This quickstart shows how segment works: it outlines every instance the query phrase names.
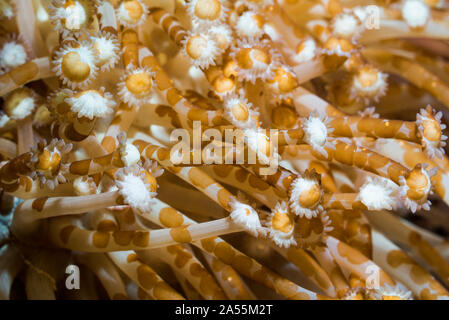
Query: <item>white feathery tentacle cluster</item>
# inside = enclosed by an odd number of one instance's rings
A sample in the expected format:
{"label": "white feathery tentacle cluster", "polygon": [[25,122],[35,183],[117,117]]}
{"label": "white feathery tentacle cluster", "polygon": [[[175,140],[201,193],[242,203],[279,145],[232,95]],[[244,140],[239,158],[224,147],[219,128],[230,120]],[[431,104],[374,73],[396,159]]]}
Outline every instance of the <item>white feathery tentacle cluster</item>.
{"label": "white feathery tentacle cluster", "polygon": [[431,18],[431,12],[429,7],[424,1],[418,0],[404,0],[402,4],[401,12],[403,18],[408,25],[413,28],[417,28],[424,27]]}
{"label": "white feathery tentacle cluster", "polygon": [[[399,179],[400,188],[399,191],[400,196],[404,203],[405,207],[413,213],[421,209],[429,211],[430,209],[431,202],[427,197],[432,194],[432,184],[431,179],[437,172],[437,166],[427,171],[428,164],[426,163],[421,165],[418,165],[410,172],[409,177],[400,176]],[[412,187],[410,187],[408,180],[411,180]]]}
{"label": "white feathery tentacle cluster", "polygon": [[97,58],[97,64],[100,68],[101,71],[107,71],[114,67],[118,62],[120,58],[120,46],[117,38],[113,35],[107,32],[100,32],[91,37],[93,44],[93,49],[95,50]]}
{"label": "white feathery tentacle cluster", "polygon": [[357,39],[361,34],[363,30],[363,26],[360,20],[357,15],[350,11],[344,11],[333,18],[331,23],[331,27],[333,32],[336,36],[351,39]]}
{"label": "white feathery tentacle cluster", "polygon": [[260,38],[264,33],[264,21],[262,16],[255,12],[251,11],[245,11],[237,20],[235,27],[236,32],[238,36],[252,40],[256,40]]}
{"label": "white feathery tentacle cluster", "polygon": [[99,191],[98,190],[97,186],[93,178],[89,176],[80,176],[73,180],[73,186],[75,193],[79,196],[83,196],[88,195],[95,194]]}
{"label": "white feathery tentacle cluster", "polygon": [[88,26],[92,20],[93,8],[90,1],[84,0],[75,0],[69,2],[65,0],[55,0],[50,7],[50,14],[49,16],[58,31],[61,32],[63,37],[66,37],[71,34],[78,36],[84,28]]}
{"label": "white feathery tentacle cluster", "polygon": [[308,118],[303,120],[302,124],[302,128],[304,131],[304,139],[306,143],[310,145],[312,149],[327,157],[327,152],[324,147],[335,149],[335,145],[333,140],[328,135],[335,130],[329,126],[330,119],[323,115],[311,114]]}
{"label": "white feathery tentacle cluster", "polygon": [[443,158],[445,152],[444,148],[446,145],[447,136],[442,134],[442,130],[446,129],[446,125],[441,123],[442,116],[442,112],[440,111],[436,113],[429,105],[425,108],[420,109],[420,111],[417,115],[416,123],[418,130],[418,135],[421,140],[421,144],[423,149],[430,158],[431,159],[435,157]]}
{"label": "white feathery tentacle cluster", "polygon": [[0,67],[3,72],[7,72],[14,68],[15,68],[27,62],[28,58],[28,49],[22,41],[19,41],[17,36],[13,35],[8,35],[7,40],[2,45],[0,49]]}
{"label": "white feathery tentacle cluster", "polygon": [[232,199],[229,205],[231,209],[230,217],[232,221],[242,227],[250,233],[256,237],[265,234],[266,230],[262,226],[257,212],[254,208],[249,205],[242,202],[236,199]]}
{"label": "white feathery tentacle cluster", "polygon": [[112,113],[113,109],[116,105],[116,103],[113,98],[112,94],[105,92],[103,86],[98,90],[88,90],[80,92],[66,99],[67,103],[71,106],[71,111],[77,114],[78,118],[84,117],[90,119],[99,118],[103,117],[108,114]]}
{"label": "white feathery tentacle cluster", "polygon": [[144,169],[138,165],[127,167],[117,170],[115,177],[117,186],[121,195],[123,196],[124,202],[130,205],[134,209],[140,210],[142,212],[148,212],[151,208],[152,199],[156,196],[156,192],[150,192],[150,184],[145,182],[145,178]]}
{"label": "white feathery tentacle cluster", "polygon": [[372,178],[368,177],[364,185],[360,188],[359,193],[359,198],[362,203],[370,210],[391,210],[395,209],[395,205],[397,201],[394,196],[395,192],[393,184],[386,179],[379,177]]}

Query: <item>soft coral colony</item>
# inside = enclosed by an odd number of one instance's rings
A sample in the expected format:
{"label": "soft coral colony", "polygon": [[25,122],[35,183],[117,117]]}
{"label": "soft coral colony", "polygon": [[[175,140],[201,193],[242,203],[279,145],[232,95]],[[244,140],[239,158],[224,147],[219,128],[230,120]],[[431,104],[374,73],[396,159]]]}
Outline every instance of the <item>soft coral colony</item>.
{"label": "soft coral colony", "polygon": [[[0,0],[1,35],[0,52],[0,92],[3,107],[0,117],[0,178],[2,214],[0,218],[0,297],[38,299],[251,299],[263,298],[312,299],[449,299],[449,248],[443,234],[425,224],[414,224],[410,218],[418,215],[435,224],[438,209],[432,203],[449,204],[449,160],[445,155],[444,114],[449,106],[449,6],[445,0],[232,0],[54,0]],[[175,146],[169,135],[178,128],[190,134],[199,121],[203,129],[241,129],[246,151],[255,151],[259,163],[214,164],[208,151],[194,164],[175,164],[170,156]],[[67,290],[65,268],[72,263],[80,268],[80,290]],[[237,142],[214,137],[214,144],[220,148]],[[263,172],[269,163],[279,164],[272,173]]]}

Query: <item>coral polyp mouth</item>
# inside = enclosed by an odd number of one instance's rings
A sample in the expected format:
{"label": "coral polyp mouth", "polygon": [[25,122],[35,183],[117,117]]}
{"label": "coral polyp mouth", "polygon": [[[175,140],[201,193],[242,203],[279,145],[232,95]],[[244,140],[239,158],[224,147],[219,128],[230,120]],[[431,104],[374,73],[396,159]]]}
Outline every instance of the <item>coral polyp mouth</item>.
{"label": "coral polyp mouth", "polygon": [[[299,300],[449,300],[448,236],[449,168],[446,124],[449,118],[449,32],[447,0],[360,1],[356,0],[18,0],[0,0],[0,299],[32,299],[245,300],[279,298]],[[81,272],[79,289],[67,279],[74,279]]]}

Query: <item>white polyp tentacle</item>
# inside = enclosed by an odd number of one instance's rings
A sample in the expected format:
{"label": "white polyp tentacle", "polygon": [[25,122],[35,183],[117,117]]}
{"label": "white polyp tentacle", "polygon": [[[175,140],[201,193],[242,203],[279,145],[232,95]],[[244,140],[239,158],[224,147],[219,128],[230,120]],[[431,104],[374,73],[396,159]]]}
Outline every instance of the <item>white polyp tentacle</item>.
{"label": "white polyp tentacle", "polygon": [[256,237],[263,235],[267,232],[262,226],[257,211],[251,206],[241,202],[236,199],[232,199],[229,205],[231,209],[231,213],[230,216],[233,222],[242,227],[250,233]]}
{"label": "white polyp tentacle", "polygon": [[430,9],[427,4],[423,1],[419,0],[404,0],[402,4],[401,12],[403,18],[407,23],[410,27],[415,28],[424,27],[431,17]]}
{"label": "white polyp tentacle", "polygon": [[391,210],[395,209],[397,201],[394,195],[395,191],[394,188],[394,184],[383,178],[377,177],[374,178],[368,177],[365,184],[360,188],[359,195],[360,201],[370,210]]}
{"label": "white polyp tentacle", "polygon": [[13,35],[12,36],[8,35],[8,39],[3,44],[0,49],[0,70],[3,72],[7,72],[27,62],[29,59],[28,49],[25,44],[21,42],[17,36]]}
{"label": "white polyp tentacle", "polygon": [[327,157],[327,152],[325,149],[326,147],[335,148],[335,141],[328,136],[333,130],[329,124],[331,119],[325,116],[317,114],[311,114],[308,118],[303,120],[302,124],[302,128],[304,131],[304,139],[306,143],[310,145],[312,149]]}
{"label": "white polyp tentacle", "polygon": [[80,118],[84,117],[89,119],[100,118],[112,113],[113,109],[116,105],[116,103],[113,99],[112,93],[105,92],[103,87],[98,90],[87,90],[74,94],[70,97],[65,99],[67,103],[71,106],[71,111],[73,112]]}
{"label": "white polyp tentacle", "polygon": [[116,184],[119,189],[120,194],[123,196],[124,202],[128,204],[133,208],[141,211],[142,212],[147,212],[151,210],[151,206],[152,198],[156,197],[156,192],[150,190],[157,189],[148,182],[144,171],[141,166],[137,165],[131,167],[126,167],[118,171],[115,176],[116,178]]}
{"label": "white polyp tentacle", "polygon": [[90,38],[93,43],[93,47],[96,53],[97,57],[97,64],[102,72],[110,70],[119,62],[120,56],[120,47],[117,37],[107,32],[99,32]]}

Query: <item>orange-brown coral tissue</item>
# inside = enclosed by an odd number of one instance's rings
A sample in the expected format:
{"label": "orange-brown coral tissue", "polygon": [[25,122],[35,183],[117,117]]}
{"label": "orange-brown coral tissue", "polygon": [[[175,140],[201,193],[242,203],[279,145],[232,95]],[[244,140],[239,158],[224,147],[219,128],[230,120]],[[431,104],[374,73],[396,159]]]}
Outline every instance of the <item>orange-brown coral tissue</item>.
{"label": "orange-brown coral tissue", "polygon": [[449,299],[449,161],[446,144],[449,115],[449,1],[439,0],[0,0],[0,280],[0,299],[127,299],[178,300],[184,299],[409,300]]}

